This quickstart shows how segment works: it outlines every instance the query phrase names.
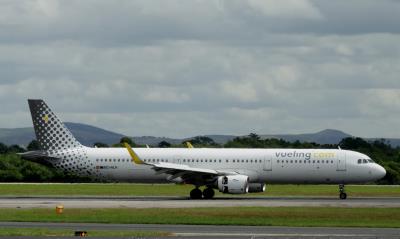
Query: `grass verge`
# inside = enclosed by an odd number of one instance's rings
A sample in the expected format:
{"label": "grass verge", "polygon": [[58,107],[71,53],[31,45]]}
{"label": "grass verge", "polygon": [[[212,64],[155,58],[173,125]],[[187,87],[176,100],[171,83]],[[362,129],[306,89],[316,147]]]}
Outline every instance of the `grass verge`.
{"label": "grass verge", "polygon": [[[74,230],[60,229],[33,228],[0,228],[0,236],[31,236],[42,237],[47,236],[74,236]],[[93,231],[87,230],[88,236],[101,237],[133,237],[137,238],[148,237],[160,237],[171,236],[171,234],[167,232],[149,231],[133,231],[135,230],[130,231],[104,230],[99,230]]]}
{"label": "grass verge", "polygon": [[237,207],[233,208],[186,208],[172,209],[160,208],[138,209],[131,208],[111,209],[68,209],[61,215],[56,215],[53,209],[0,209],[0,221],[41,222],[68,222],[103,223],[166,224],[223,225],[248,225],[279,226],[322,227],[326,226],[333,227],[389,227],[396,228],[400,227],[400,208],[332,208],[298,207],[278,207],[274,208],[256,207]]}
{"label": "grass verge", "polygon": [[[85,184],[10,184],[4,183],[0,185],[0,196],[40,196],[44,195],[53,196],[60,196],[64,195],[73,196],[127,196],[188,196],[190,191],[193,187],[189,185],[161,184],[138,184],[116,183],[103,184],[99,183]],[[332,196],[337,197],[338,193],[338,185],[267,185],[267,190],[263,193],[258,193],[242,195],[239,197],[254,196]],[[392,197],[400,196],[400,186],[361,185],[348,185],[346,188],[347,193],[353,197],[362,196],[394,196]],[[216,196],[222,196],[223,194],[216,192]]]}

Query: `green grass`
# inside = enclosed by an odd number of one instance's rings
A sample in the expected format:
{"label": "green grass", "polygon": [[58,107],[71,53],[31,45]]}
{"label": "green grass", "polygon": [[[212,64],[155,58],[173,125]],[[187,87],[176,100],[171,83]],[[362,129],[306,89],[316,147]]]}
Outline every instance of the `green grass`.
{"label": "green grass", "polygon": [[151,224],[149,223],[161,224],[228,225],[252,225],[275,226],[297,226],[301,227],[305,226],[318,227],[324,226],[335,227],[385,227],[400,228],[400,208],[326,208],[304,207],[276,207],[272,208],[260,207],[235,207],[233,208],[186,208],[172,209],[160,208],[140,209],[130,208],[108,209],[66,209],[64,213],[60,215],[56,214],[53,209],[0,209],[0,221],[33,222],[74,222],[97,223],[128,223]]}
{"label": "green grass", "polygon": [[[188,196],[193,186],[189,185],[161,184],[138,184],[116,183],[103,184],[99,183],[87,184],[5,184],[0,184],[0,196],[40,196],[44,195],[53,196],[57,195],[80,196],[84,195],[93,196]],[[267,191],[263,193],[256,193],[239,196],[330,196],[337,197],[338,193],[338,185],[267,185]],[[347,193],[353,197],[362,196],[400,196],[400,186],[361,185],[348,185],[346,188]],[[217,192],[216,196],[223,195]]]}
{"label": "green grass", "polygon": [[[60,229],[35,228],[34,228],[0,228],[0,236],[34,236],[38,237],[49,236],[74,236],[74,230]],[[171,236],[171,234],[166,232],[150,231],[133,231],[135,230],[130,231],[122,230],[123,231],[117,230],[98,230],[92,231],[87,229],[88,236],[109,237],[158,237]]]}

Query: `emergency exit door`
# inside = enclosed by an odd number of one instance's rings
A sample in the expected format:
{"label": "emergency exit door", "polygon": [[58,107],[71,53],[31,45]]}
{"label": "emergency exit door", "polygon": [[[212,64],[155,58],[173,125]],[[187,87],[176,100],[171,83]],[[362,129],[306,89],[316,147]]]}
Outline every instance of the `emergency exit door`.
{"label": "emergency exit door", "polygon": [[272,171],[272,157],[268,156],[264,157],[264,168],[263,166],[264,171]]}

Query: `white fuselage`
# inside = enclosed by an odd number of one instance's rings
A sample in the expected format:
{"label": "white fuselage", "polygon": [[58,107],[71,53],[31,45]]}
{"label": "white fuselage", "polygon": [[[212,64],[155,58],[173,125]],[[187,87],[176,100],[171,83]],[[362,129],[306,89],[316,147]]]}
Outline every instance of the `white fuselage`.
{"label": "white fuselage", "polygon": [[[296,184],[309,183],[344,184],[374,181],[384,176],[385,170],[379,165],[375,163],[366,155],[353,151],[334,149],[243,149],[211,148],[135,148],[134,150],[144,162],[153,164],[161,162],[187,165],[191,167],[233,172],[249,176],[250,182],[271,183],[292,183]],[[123,148],[85,148],[87,156],[85,166],[91,176],[118,181],[155,183],[160,182],[171,182],[166,174],[157,174],[150,165],[137,164],[133,163],[127,150]],[[176,177],[173,181],[179,181]]]}

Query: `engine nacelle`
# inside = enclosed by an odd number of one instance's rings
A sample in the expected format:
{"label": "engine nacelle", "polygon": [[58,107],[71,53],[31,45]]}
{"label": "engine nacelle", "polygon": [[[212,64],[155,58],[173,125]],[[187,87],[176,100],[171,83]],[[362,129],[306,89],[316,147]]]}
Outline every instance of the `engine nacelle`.
{"label": "engine nacelle", "polygon": [[243,194],[248,193],[249,189],[249,185],[248,180],[249,182],[249,177],[244,175],[231,175],[227,176],[220,176],[218,179],[218,188],[220,192],[232,194]]}
{"label": "engine nacelle", "polygon": [[249,186],[249,190],[248,192],[250,193],[265,192],[266,188],[266,184],[264,183],[250,183]]}

